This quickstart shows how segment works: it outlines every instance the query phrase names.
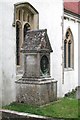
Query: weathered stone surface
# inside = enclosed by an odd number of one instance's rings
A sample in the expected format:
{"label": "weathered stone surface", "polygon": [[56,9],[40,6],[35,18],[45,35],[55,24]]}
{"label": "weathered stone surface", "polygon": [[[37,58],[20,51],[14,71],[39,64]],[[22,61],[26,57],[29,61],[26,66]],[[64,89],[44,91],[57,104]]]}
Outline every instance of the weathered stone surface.
{"label": "weathered stone surface", "polygon": [[25,66],[25,70],[26,68],[25,73],[26,77],[38,77],[39,75],[39,73],[37,61],[37,54],[33,54],[35,55],[27,55],[26,57]]}
{"label": "weathered stone surface", "polygon": [[42,80],[41,79],[35,80],[37,81],[33,80],[35,81],[27,80],[28,81],[24,80],[21,80],[17,81],[16,85],[17,93],[17,102],[23,102],[28,104],[41,105],[47,104],[55,100],[57,100],[57,82],[52,79],[48,78],[47,80],[46,78]]}
{"label": "weathered stone surface", "polygon": [[80,99],[80,86],[78,86],[76,92],[76,98],[79,99]]}
{"label": "weathered stone surface", "polygon": [[31,52],[35,51],[35,52],[43,50],[48,50],[46,51],[52,52],[53,51],[51,47],[47,33],[47,29],[42,29],[44,30],[37,30],[33,31],[35,30],[31,31],[32,30],[28,31],[27,32],[24,43],[23,43],[22,47],[22,51]]}
{"label": "weathered stone surface", "polygon": [[46,29],[44,30],[28,31],[26,34],[26,38],[24,42],[23,43],[23,47],[22,52],[23,52],[25,57],[24,62],[24,74],[22,78],[16,82],[17,96],[17,102],[25,103],[29,104],[38,105],[43,105],[51,102],[57,99],[57,82],[50,78],[50,52],[52,52],[52,50],[47,33],[47,31]]}

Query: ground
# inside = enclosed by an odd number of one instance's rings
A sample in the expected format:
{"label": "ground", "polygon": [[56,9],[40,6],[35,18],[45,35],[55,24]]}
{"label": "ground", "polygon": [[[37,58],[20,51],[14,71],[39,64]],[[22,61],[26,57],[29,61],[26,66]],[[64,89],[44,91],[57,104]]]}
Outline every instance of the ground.
{"label": "ground", "polygon": [[45,116],[51,117],[64,118],[76,118],[80,117],[80,115],[78,115],[78,110],[79,108],[80,110],[80,106],[78,109],[78,105],[80,102],[80,101],[78,102],[79,101],[73,98],[63,98],[59,100],[48,105],[39,107],[35,106],[28,105],[23,103],[13,103],[8,106],[3,107],[3,108],[17,111],[22,112],[35,114]]}
{"label": "ground", "polygon": [[73,91],[72,92],[65,95],[66,97],[59,99],[58,100],[51,103],[47,105],[43,106],[36,106],[28,105],[24,103],[17,103],[15,102],[10,104],[10,105],[2,107],[4,108],[2,109],[7,109],[16,111],[21,112],[30,113],[38,115],[50,117],[55,118],[73,118],[77,119],[78,117],[80,120],[80,111],[79,113],[80,109],[80,100],[77,100],[75,96],[75,93],[77,92]]}

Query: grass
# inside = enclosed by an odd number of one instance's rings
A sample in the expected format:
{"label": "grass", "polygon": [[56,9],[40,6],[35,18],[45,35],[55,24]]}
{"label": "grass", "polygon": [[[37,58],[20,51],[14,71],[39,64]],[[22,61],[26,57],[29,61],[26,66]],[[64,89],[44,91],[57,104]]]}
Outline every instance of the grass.
{"label": "grass", "polygon": [[[13,110],[21,112],[30,113],[40,115],[49,117],[62,118],[78,118],[78,105],[80,102],[79,100],[79,103],[78,103],[78,100],[74,99],[76,98],[70,98],[66,97],[64,98],[63,98],[57,101],[45,106],[39,107],[29,105],[22,103],[16,103],[16,102],[2,108],[6,109]],[[80,106],[79,109],[80,111]]]}
{"label": "grass", "polygon": [[78,115],[80,119],[80,99],[78,102]]}

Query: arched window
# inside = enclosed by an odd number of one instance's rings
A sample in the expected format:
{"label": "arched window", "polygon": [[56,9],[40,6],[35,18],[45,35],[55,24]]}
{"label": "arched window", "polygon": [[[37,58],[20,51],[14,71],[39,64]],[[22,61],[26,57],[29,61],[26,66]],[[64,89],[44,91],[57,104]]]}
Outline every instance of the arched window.
{"label": "arched window", "polygon": [[21,24],[18,20],[16,23],[16,64],[19,65],[20,63],[20,40],[21,28]]}
{"label": "arched window", "polygon": [[73,36],[71,31],[70,28],[69,28],[66,33],[64,43],[64,68],[73,68],[74,64],[74,45]]}
{"label": "arched window", "polygon": [[13,26],[16,26],[16,65],[20,66],[21,68],[23,65],[23,57],[21,53],[20,54],[20,50],[22,46],[23,40],[24,42],[26,32],[31,29],[38,29],[39,20],[38,22],[39,18],[38,20],[38,13],[36,9],[30,4],[27,2],[23,2],[25,3],[19,3],[14,5],[14,19]]}
{"label": "arched window", "polygon": [[27,31],[31,29],[29,24],[27,22],[24,26],[24,39],[25,41],[25,36],[27,32]]}
{"label": "arched window", "polygon": [[67,43],[66,45],[67,41],[65,39],[64,41],[64,68],[66,68],[66,47]]}
{"label": "arched window", "polygon": [[70,69],[71,65],[71,41],[72,40],[68,41],[68,66]]}

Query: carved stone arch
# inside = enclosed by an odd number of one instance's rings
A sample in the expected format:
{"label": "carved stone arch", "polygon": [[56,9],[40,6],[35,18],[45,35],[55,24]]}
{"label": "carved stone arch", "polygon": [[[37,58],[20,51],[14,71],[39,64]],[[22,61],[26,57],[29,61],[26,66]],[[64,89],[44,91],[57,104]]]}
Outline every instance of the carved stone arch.
{"label": "carved stone arch", "polygon": [[25,41],[25,36],[27,31],[31,29],[31,27],[29,23],[25,22],[24,26],[23,30],[24,28],[24,39]]}
{"label": "carved stone arch", "polygon": [[16,20],[16,24],[18,24],[21,29],[22,25],[22,24],[20,20]]}
{"label": "carved stone arch", "polygon": [[73,36],[72,31],[70,27],[68,27],[65,34],[65,40],[66,38],[66,37],[67,32],[73,41]]}
{"label": "carved stone arch", "polygon": [[28,22],[24,22],[23,26],[27,25],[26,24],[30,27],[32,25]]}
{"label": "carved stone arch", "polygon": [[73,45],[73,54],[74,52],[74,39],[72,31],[70,27],[68,27],[67,31],[69,31],[70,38],[69,38],[68,42],[71,42]]}

